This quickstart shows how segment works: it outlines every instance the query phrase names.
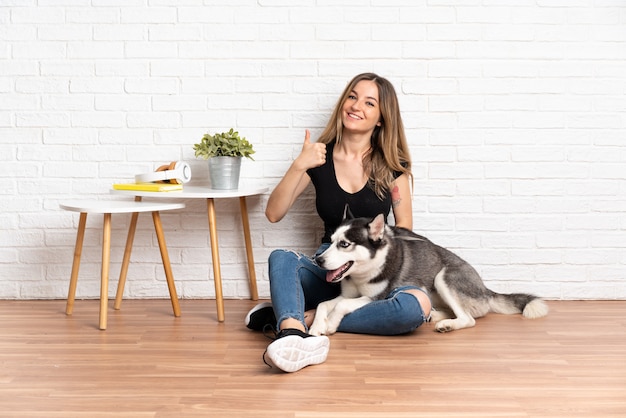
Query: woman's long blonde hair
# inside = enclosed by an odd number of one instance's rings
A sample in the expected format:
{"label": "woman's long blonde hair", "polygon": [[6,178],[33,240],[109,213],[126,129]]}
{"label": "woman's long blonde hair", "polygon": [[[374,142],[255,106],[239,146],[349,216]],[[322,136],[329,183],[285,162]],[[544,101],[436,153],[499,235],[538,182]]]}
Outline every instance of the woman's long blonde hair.
{"label": "woman's long blonde hair", "polygon": [[375,82],[378,88],[381,118],[380,123],[373,132],[371,139],[371,149],[363,156],[363,165],[365,172],[369,174],[369,183],[379,198],[383,198],[384,194],[389,191],[394,180],[394,172],[408,175],[412,184],[413,178],[411,168],[411,160],[396,93],[394,87],[388,80],[373,73],[364,73],[356,76],[348,83],[337,103],[327,125],[317,142],[328,144],[335,140],[337,144],[341,142],[343,127],[341,112],[344,104],[359,81],[366,80]]}

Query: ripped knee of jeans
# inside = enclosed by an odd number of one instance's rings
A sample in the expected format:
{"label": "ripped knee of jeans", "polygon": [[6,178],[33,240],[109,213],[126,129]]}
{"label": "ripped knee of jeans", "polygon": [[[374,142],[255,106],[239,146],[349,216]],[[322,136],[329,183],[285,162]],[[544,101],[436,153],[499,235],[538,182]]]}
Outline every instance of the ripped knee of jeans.
{"label": "ripped knee of jeans", "polygon": [[416,287],[412,287],[405,289],[401,290],[402,293],[410,294],[416,298],[422,310],[424,317],[424,321],[428,322],[430,319],[432,307],[432,303],[427,293],[424,289]]}

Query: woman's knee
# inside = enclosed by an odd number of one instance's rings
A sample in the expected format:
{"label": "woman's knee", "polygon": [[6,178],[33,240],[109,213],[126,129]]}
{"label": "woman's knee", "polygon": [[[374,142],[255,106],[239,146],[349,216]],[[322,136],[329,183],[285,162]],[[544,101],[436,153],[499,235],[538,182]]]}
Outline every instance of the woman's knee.
{"label": "woman's knee", "polygon": [[[427,311],[417,295],[412,292],[403,291],[398,293],[394,298],[398,305],[397,314],[395,320],[397,329],[404,331],[401,333],[411,332],[423,324],[427,320],[430,313],[430,307]],[[430,306],[430,302],[425,294],[428,301],[428,306]]]}
{"label": "woman's knee", "polygon": [[281,249],[274,249],[270,254],[268,258],[268,261],[270,264],[279,260],[283,257],[286,251]]}
{"label": "woman's knee", "polygon": [[291,259],[298,259],[302,256],[296,252],[291,250],[279,249],[274,249],[270,254],[268,260],[270,264],[274,263],[278,263],[287,261]]}
{"label": "woman's knee", "polygon": [[429,317],[432,308],[432,304],[430,299],[428,295],[423,291],[419,289],[409,288],[411,289],[406,289],[401,292],[410,294],[414,296],[417,300],[425,317]]}
{"label": "woman's knee", "polygon": [[271,275],[273,270],[281,271],[288,267],[296,262],[298,256],[295,252],[287,250],[280,249],[276,249],[271,252],[268,258],[268,267]]}

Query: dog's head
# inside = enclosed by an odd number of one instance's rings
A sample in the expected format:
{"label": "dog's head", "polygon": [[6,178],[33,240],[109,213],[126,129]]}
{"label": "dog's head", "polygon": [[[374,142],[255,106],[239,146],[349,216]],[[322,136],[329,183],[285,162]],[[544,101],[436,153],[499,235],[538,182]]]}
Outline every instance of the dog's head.
{"label": "dog's head", "polygon": [[328,270],[326,278],[327,282],[339,282],[348,276],[357,281],[371,279],[379,274],[383,266],[386,255],[388,242],[385,238],[386,232],[386,227],[383,213],[373,218],[353,218],[347,209],[343,221],[331,237],[331,246],[316,258],[316,262],[321,268]]}

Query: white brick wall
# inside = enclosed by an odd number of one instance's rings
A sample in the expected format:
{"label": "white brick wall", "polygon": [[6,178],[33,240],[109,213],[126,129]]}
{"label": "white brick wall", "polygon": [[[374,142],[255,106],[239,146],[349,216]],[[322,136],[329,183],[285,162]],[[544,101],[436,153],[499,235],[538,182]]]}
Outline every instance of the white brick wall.
{"label": "white brick wall", "polygon": [[[0,299],[66,297],[78,216],[58,209],[59,201],[74,198],[108,199],[110,186],[168,161],[185,159],[192,164],[196,183],[208,174],[205,163],[194,158],[192,146],[203,134],[235,127],[257,147],[256,162],[244,161],[242,184],[273,187],[299,150],[305,127],[318,134],[345,83],[358,72],[374,71],[391,79],[398,91],[415,164],[414,229],[455,250],[478,268],[492,289],[502,291],[531,291],[549,298],[626,299],[626,0],[453,0],[420,2],[411,0],[193,1],[0,1],[0,174],[5,180],[0,195]],[[205,209],[203,202],[189,201],[186,211],[162,215],[179,294],[186,298],[214,296]],[[317,245],[319,226],[309,193],[280,224],[271,225],[262,216],[267,196],[248,199],[260,294],[268,297],[266,258],[272,250],[281,246],[309,251]],[[217,202],[225,296],[232,298],[248,297],[245,257],[236,201]],[[130,269],[126,297],[165,297],[167,293],[150,217],[141,216]],[[78,297],[98,297],[101,219],[90,217],[79,280]],[[112,295],[115,288],[129,217],[113,216]]]}

